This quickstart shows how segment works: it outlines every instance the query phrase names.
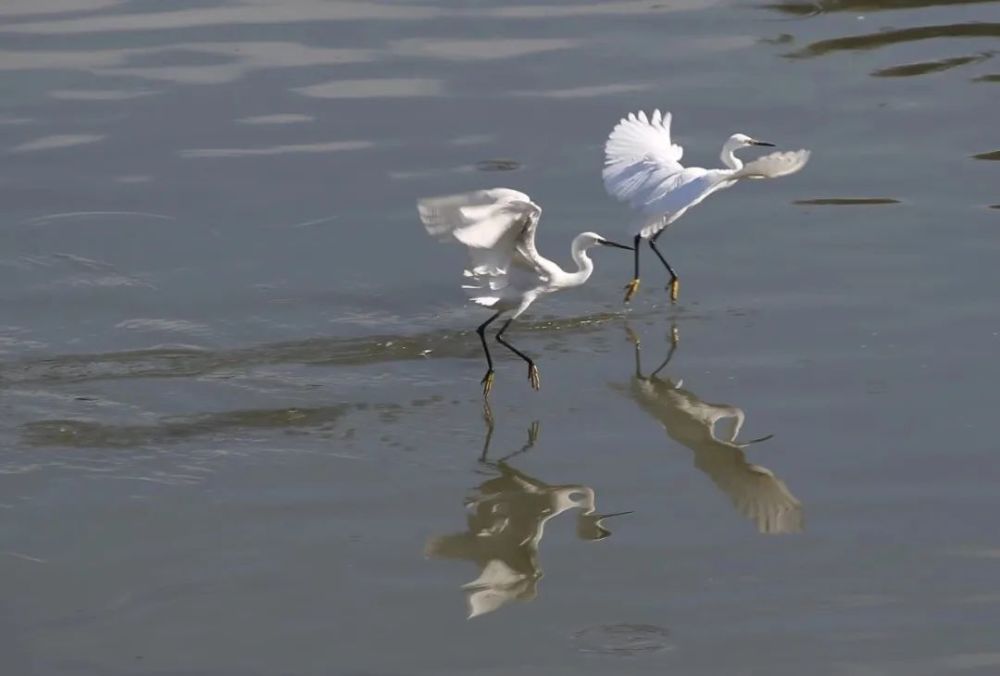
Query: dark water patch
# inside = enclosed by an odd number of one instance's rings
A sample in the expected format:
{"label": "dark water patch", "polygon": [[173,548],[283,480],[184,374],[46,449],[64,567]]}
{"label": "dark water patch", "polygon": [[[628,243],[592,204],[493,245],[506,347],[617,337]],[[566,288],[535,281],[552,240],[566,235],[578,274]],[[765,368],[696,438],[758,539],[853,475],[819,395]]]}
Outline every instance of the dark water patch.
{"label": "dark water patch", "polygon": [[869,198],[818,198],[795,200],[792,204],[801,205],[835,205],[839,206],[862,205],[875,205],[900,204],[899,200],[893,198],[875,197]]}
{"label": "dark water patch", "polygon": [[976,154],[972,156],[974,159],[995,161],[1000,160],[1000,150],[993,151]]}
{"label": "dark water patch", "polygon": [[783,33],[771,38],[762,38],[758,41],[762,44],[779,45],[790,44],[796,40],[793,35],[787,33]]}
{"label": "dark water patch", "polygon": [[763,5],[764,8],[796,16],[813,16],[819,14],[842,12],[849,12],[856,13],[914,9],[930,7],[942,7],[986,3],[995,0],[815,0],[810,2],[782,2]]}
{"label": "dark water patch", "polygon": [[976,22],[929,26],[885,31],[854,36],[817,41],[800,50],[787,54],[788,58],[809,58],[842,51],[855,51],[875,49],[895,44],[941,38],[991,38],[1000,37],[1000,23]]}
{"label": "dark water patch", "polygon": [[480,161],[475,164],[476,170],[485,172],[500,171],[513,171],[521,168],[521,163],[515,160],[509,159],[493,159]]}
{"label": "dark water patch", "polygon": [[1000,82],[1000,74],[986,74],[973,79],[974,82],[986,82],[995,83]]}
{"label": "dark water patch", "polygon": [[944,59],[935,61],[921,62],[891,67],[875,71],[870,74],[876,77],[907,77],[939,72],[974,63],[980,62],[990,58],[993,53],[987,53],[979,55]]}

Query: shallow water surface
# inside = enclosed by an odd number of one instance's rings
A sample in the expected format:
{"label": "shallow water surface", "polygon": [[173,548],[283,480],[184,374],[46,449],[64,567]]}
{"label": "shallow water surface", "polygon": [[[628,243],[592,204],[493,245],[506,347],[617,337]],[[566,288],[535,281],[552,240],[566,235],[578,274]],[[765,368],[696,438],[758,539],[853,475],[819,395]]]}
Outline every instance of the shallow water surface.
{"label": "shallow water surface", "polygon": [[[995,2],[891,1],[750,2],[719,0],[483,3],[280,0],[156,3],[143,0],[10,0],[0,4],[0,307],[0,654],[10,675],[770,674],[892,675],[991,674],[1000,669],[1000,547],[994,414],[1000,340],[995,113],[1000,6]],[[734,130],[814,154],[803,173],[728,190],[692,210],[659,241],[684,280],[679,304],[669,304],[656,259],[643,254],[643,286],[629,308],[620,304],[631,256],[603,249],[587,287],[543,300],[508,335],[540,361],[542,391],[530,391],[523,363],[500,354],[491,409],[484,410],[478,384],[484,368],[474,328],[484,316],[461,303],[461,252],[428,239],[415,216],[417,197],[499,185],[524,190],[545,208],[538,246],[562,262],[572,235],[589,228],[618,239],[629,215],[602,192],[600,173],[602,140],[623,113],[668,108],[687,163],[715,166],[720,142]]]}

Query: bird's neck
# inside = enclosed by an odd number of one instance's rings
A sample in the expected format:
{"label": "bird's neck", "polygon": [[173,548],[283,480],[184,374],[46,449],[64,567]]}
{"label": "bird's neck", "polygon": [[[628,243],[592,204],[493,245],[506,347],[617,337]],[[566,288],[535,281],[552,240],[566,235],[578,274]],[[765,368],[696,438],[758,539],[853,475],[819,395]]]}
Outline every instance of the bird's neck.
{"label": "bird's neck", "polygon": [[569,485],[567,486],[560,486],[553,490],[551,496],[553,511],[558,514],[572,508],[582,509],[584,514],[592,514],[595,510],[595,491],[588,486],[578,485]]}
{"label": "bird's neck", "polygon": [[736,439],[742,427],[745,420],[745,414],[742,409],[730,406],[720,407],[710,424],[714,428],[717,423],[721,423],[722,432],[725,436],[724,440],[732,443],[736,443]]}
{"label": "bird's neck", "polygon": [[734,155],[735,148],[727,142],[723,147],[720,157],[725,166],[732,170],[737,171],[743,168],[744,164],[739,158]]}
{"label": "bird's neck", "polygon": [[577,266],[577,270],[573,272],[569,272],[565,273],[565,285],[570,287],[584,284],[590,277],[594,269],[594,264],[585,250],[574,247],[572,251],[572,257]]}

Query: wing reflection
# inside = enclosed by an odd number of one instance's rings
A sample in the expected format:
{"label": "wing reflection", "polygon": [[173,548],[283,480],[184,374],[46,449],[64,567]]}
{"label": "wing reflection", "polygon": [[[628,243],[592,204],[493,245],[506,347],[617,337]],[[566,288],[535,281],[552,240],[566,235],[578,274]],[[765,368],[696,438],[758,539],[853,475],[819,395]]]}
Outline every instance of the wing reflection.
{"label": "wing reflection", "polygon": [[538,422],[529,427],[527,443],[517,451],[496,461],[486,459],[494,427],[491,415],[487,414],[487,435],[480,463],[495,475],[481,483],[465,501],[467,526],[464,532],[430,538],[425,548],[426,556],[441,559],[462,559],[473,563],[481,570],[478,578],[461,586],[466,593],[470,618],[489,613],[515,600],[530,601],[537,596],[537,584],[543,575],[537,554],[545,526],[549,520],[571,509],[577,509],[576,534],[581,540],[592,541],[604,539],[612,533],[603,524],[604,519],[622,514],[596,514],[595,491],[586,485],[551,485],[512,467],[507,460],[532,448],[538,437]]}
{"label": "wing reflection", "polygon": [[648,376],[642,376],[639,340],[631,330],[626,327],[635,350],[635,371],[627,392],[643,409],[662,424],[669,437],[693,451],[695,466],[707,475],[722,492],[727,495],[738,512],[754,523],[761,534],[778,534],[798,532],[804,527],[801,504],[782,482],[769,469],[748,462],[743,449],[750,444],[767,440],[770,436],[741,443],[736,440],[745,420],[744,410],[734,406],[706,402],[682,386],[682,381],[674,381],[659,375],[669,364],[677,348],[677,331],[673,328],[671,344],[665,360]]}

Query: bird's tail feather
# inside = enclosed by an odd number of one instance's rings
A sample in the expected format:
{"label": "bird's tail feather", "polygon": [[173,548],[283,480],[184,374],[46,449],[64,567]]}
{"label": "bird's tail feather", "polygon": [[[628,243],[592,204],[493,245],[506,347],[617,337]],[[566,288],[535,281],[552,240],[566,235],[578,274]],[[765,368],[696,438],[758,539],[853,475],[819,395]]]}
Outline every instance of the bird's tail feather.
{"label": "bird's tail feather", "polygon": [[498,304],[503,296],[503,290],[508,284],[506,277],[501,273],[495,273],[483,270],[465,270],[465,280],[462,287],[471,302],[487,307],[492,307]]}

